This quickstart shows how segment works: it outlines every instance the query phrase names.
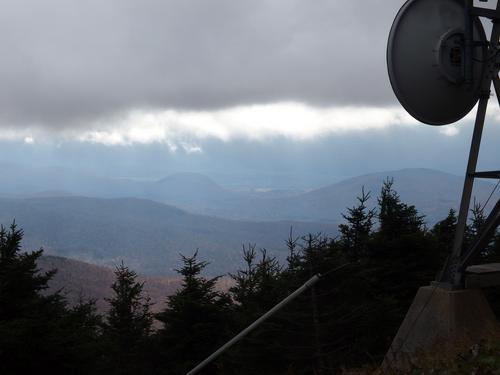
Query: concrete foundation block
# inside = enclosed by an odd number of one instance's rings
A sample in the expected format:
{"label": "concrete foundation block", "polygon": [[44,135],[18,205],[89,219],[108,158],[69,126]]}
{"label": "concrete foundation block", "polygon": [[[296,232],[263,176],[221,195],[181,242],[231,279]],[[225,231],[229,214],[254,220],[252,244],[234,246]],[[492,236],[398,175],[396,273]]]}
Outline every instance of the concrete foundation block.
{"label": "concrete foundation block", "polygon": [[477,342],[497,334],[500,330],[500,326],[481,289],[448,290],[435,286],[427,286],[419,289],[415,298],[385,358],[382,369],[396,368],[401,369],[407,368],[419,354],[424,354],[436,349],[437,344],[442,343],[452,345],[460,340],[466,340],[472,342]]}

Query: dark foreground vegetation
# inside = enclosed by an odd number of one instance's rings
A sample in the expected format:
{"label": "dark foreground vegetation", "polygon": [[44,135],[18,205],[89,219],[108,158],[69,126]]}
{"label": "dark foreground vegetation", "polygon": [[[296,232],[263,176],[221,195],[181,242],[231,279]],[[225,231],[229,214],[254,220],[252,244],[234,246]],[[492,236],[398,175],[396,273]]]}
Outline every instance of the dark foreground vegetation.
{"label": "dark foreground vegetation", "polygon": [[[109,312],[104,316],[97,314],[94,301],[82,301],[75,306],[69,306],[61,293],[46,294],[47,284],[56,271],[42,274],[37,270],[37,261],[43,250],[27,253],[21,252],[22,231],[15,226],[0,231],[0,374],[184,374],[221,345],[316,273],[324,274],[325,278],[200,373],[209,374],[333,374],[347,368],[376,367],[382,359],[418,288],[434,279],[450,250],[456,223],[454,211],[430,230],[414,206],[403,203],[388,180],[379,192],[377,210],[368,210],[369,193],[362,192],[357,205],[347,210],[337,238],[328,238],[318,234],[288,238],[289,257],[286,264],[279,264],[276,259],[252,245],[243,248],[244,267],[233,274],[234,284],[226,293],[216,289],[217,278],[207,279],[201,275],[206,263],[197,259],[197,254],[183,258],[183,267],[178,271],[183,279],[182,287],[167,299],[167,307],[158,314],[152,314],[151,305],[135,272],[123,265],[117,266]],[[474,361],[487,361],[492,371],[500,371],[497,346],[480,347],[477,354],[461,368],[470,373],[474,370]],[[485,221],[480,205],[476,204],[467,234],[469,242]],[[500,253],[500,239],[498,235],[482,255],[483,261],[494,262]],[[493,289],[489,292],[494,310],[500,313],[500,304]],[[328,272],[343,264],[349,265],[336,272]]]}

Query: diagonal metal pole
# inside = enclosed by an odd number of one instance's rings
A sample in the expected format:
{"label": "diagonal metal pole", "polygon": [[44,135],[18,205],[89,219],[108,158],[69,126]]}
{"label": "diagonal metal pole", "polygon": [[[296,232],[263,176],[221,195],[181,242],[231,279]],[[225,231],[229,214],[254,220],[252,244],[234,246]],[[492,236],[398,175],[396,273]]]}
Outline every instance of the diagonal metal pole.
{"label": "diagonal metal pole", "polygon": [[258,326],[290,302],[319,281],[322,275],[317,274],[312,277],[296,290],[283,300],[280,302],[254,322],[225,344],[186,374],[187,375],[192,375],[196,374],[220,355],[239,341],[252,331]]}
{"label": "diagonal metal pole", "polygon": [[319,281],[323,279],[328,275],[347,267],[354,263],[345,263],[322,274],[317,274],[313,276],[300,287],[276,305],[271,309],[225,344],[190,371],[185,375],[193,375],[197,373],[223,353],[243,338],[278,311],[304,292],[313,286]]}
{"label": "diagonal metal pole", "polygon": [[465,271],[466,267],[470,265],[480,254],[482,250],[486,247],[491,240],[497,229],[500,224],[500,199],[496,204],[489,215],[484,224],[481,232],[475,240],[472,246],[462,258],[458,271],[457,276]]}

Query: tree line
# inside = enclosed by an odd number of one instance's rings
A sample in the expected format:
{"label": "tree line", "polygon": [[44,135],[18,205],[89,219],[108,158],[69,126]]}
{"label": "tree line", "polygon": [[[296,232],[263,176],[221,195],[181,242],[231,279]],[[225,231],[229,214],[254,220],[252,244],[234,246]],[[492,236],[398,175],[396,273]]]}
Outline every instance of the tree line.
{"label": "tree line", "polygon": [[[429,229],[415,207],[402,202],[389,179],[384,182],[376,201],[376,208],[370,209],[370,193],[362,191],[355,206],[347,209],[337,237],[331,238],[318,233],[295,237],[292,231],[286,242],[289,253],[284,265],[265,250],[252,245],[243,246],[242,267],[231,275],[234,284],[226,292],[216,289],[217,278],[203,277],[203,271],[207,263],[198,259],[198,254],[182,257],[182,267],[177,271],[182,277],[182,286],[172,295],[166,297],[165,308],[157,314],[151,311],[152,304],[135,272],[122,263],[116,269],[108,313],[98,314],[94,301],[84,300],[70,307],[61,292],[47,294],[48,283],[57,271],[39,272],[37,262],[43,251],[21,252],[22,231],[14,224],[9,228],[0,228],[0,374],[184,374],[228,340],[317,273],[324,275],[321,281],[203,370],[200,374],[334,374],[347,368],[379,364],[387,350],[418,288],[434,279],[450,253],[457,219],[452,209],[446,218]],[[480,204],[474,204],[472,218],[467,229],[465,246],[470,243],[484,223],[485,218]],[[480,257],[485,262],[498,261],[500,253],[500,236],[496,235]],[[494,310],[500,313],[498,290],[489,291]],[[328,272],[342,265],[347,266],[335,272]]]}

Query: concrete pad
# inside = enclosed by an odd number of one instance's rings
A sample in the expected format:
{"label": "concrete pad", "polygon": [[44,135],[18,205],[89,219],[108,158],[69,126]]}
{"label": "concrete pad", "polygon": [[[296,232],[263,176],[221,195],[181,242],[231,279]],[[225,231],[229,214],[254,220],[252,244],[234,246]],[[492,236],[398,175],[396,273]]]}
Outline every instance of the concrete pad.
{"label": "concrete pad", "polygon": [[384,360],[382,369],[396,368],[401,369],[406,368],[411,364],[418,354],[430,352],[439,343],[447,343],[451,345],[459,340],[468,340],[476,342],[494,335],[500,333],[500,326],[481,289],[446,290],[436,285],[423,287],[419,289],[415,298]]}
{"label": "concrete pad", "polygon": [[465,284],[466,288],[484,288],[489,287],[496,286],[500,285],[500,263],[491,263],[487,264],[470,266],[466,269],[466,273]]}

